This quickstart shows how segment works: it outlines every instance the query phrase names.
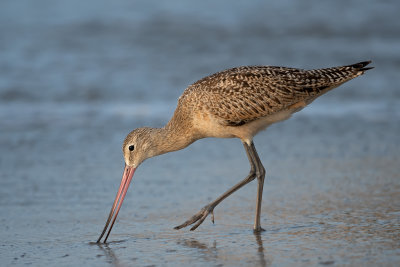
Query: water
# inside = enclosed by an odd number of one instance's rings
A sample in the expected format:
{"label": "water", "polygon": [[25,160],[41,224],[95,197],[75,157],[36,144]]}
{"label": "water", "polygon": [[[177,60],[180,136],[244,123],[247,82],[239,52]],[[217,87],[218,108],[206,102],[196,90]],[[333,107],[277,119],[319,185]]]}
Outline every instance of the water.
{"label": "water", "polygon": [[[1,1],[0,6],[0,198],[1,241],[0,257],[2,265],[113,266],[191,265],[198,266],[246,265],[254,266],[365,265],[396,266],[400,260],[400,122],[400,96],[398,71],[400,66],[400,21],[396,19],[400,4],[396,1],[336,1],[328,3],[317,1],[293,1],[239,3],[228,1],[204,1],[195,4],[184,1],[157,2],[153,1],[74,1]],[[288,121],[273,126],[256,137],[255,143],[267,171],[261,222],[266,231],[256,236],[251,230],[254,217],[256,183],[252,183],[225,200],[215,210],[215,226],[208,219],[194,232],[173,229],[246,175],[249,168],[243,148],[238,140],[202,139],[186,149],[148,160],[137,171],[107,245],[93,244],[102,230],[122,174],[121,143],[126,134],[136,126],[162,126],[172,114],[178,97],[189,84],[206,75],[233,66],[266,64],[311,68],[348,64],[372,58],[375,69],[322,97]]]}

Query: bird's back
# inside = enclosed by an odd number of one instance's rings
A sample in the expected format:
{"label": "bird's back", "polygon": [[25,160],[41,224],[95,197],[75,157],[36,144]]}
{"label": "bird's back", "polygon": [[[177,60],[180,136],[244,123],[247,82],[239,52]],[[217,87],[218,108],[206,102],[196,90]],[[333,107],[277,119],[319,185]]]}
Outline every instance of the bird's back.
{"label": "bird's back", "polygon": [[370,68],[364,67],[371,62],[367,61],[351,65],[330,68],[307,70],[292,68],[269,66],[248,66],[229,69],[206,77],[189,86],[180,98],[180,104],[188,105],[203,112],[207,112],[219,119],[221,125],[234,126],[239,126],[290,108],[297,109],[298,103],[303,106],[309,103],[317,97],[349,80],[361,75]]}

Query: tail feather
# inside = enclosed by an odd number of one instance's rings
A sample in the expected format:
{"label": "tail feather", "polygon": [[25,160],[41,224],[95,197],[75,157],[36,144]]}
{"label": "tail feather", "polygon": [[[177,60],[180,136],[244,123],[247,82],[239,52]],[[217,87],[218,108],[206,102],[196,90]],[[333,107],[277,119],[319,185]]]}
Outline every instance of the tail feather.
{"label": "tail feather", "polygon": [[369,61],[365,61],[350,65],[349,65],[345,67],[349,67],[357,70],[358,71],[362,71],[363,73],[368,70],[375,68],[373,67],[364,67],[368,65],[372,62],[370,59]]}
{"label": "tail feather", "polygon": [[315,95],[319,96],[337,87],[346,82],[359,76],[363,74],[368,70],[374,67],[365,67],[372,62],[370,61],[364,61],[358,63],[337,67],[328,68],[320,69],[316,69],[308,71],[312,76],[317,76],[320,78],[315,80],[317,81],[314,85],[304,87],[302,90],[309,91],[311,90]]}

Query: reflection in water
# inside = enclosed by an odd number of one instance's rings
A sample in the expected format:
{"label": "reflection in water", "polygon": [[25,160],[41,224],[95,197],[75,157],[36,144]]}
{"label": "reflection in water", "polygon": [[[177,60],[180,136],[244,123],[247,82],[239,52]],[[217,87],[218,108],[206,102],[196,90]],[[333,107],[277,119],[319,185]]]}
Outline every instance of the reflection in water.
{"label": "reflection in water", "polygon": [[[201,258],[206,261],[218,261],[218,254],[217,243],[215,239],[211,248],[203,243],[193,238],[189,239],[184,239],[178,240],[177,244],[186,247],[194,249],[198,252]],[[253,233],[256,239],[257,245],[257,254],[259,258],[256,266],[267,266],[271,265],[271,261],[265,258],[262,238],[260,233]]]}
{"label": "reflection in water", "polygon": [[256,239],[256,241],[258,245],[258,253],[257,253],[259,257],[259,266],[264,266],[271,265],[270,262],[265,259],[263,243],[261,236],[261,233],[257,232],[259,233],[254,232],[254,235]]}
{"label": "reflection in water", "polygon": [[114,266],[122,266],[119,261],[116,255],[113,250],[109,247],[107,243],[95,243],[101,250],[104,254],[106,257],[106,261]]}
{"label": "reflection in water", "polygon": [[177,244],[186,247],[192,248],[197,250],[200,254],[202,259],[206,261],[210,261],[215,260],[218,258],[218,254],[217,245],[216,241],[214,239],[213,245],[214,246],[210,247],[205,244],[198,241],[193,238],[189,239],[184,239],[178,240]]}

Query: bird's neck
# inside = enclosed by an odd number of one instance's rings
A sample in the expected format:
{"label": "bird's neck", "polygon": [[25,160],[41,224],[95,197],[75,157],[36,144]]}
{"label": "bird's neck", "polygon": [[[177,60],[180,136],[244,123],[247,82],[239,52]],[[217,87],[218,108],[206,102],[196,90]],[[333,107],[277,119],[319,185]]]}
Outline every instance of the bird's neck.
{"label": "bird's neck", "polygon": [[152,128],[153,134],[151,143],[152,145],[150,157],[152,157],[174,151],[180,150],[186,147],[198,139],[194,138],[189,134],[185,131],[181,131],[175,128],[168,124],[162,128]]}
{"label": "bird's neck", "polygon": [[180,150],[186,147],[198,139],[203,138],[196,131],[192,124],[192,120],[190,118],[187,114],[191,114],[183,106],[178,105],[170,121],[162,128],[155,128],[154,131],[152,143],[155,147],[151,156],[155,156],[174,151]]}

